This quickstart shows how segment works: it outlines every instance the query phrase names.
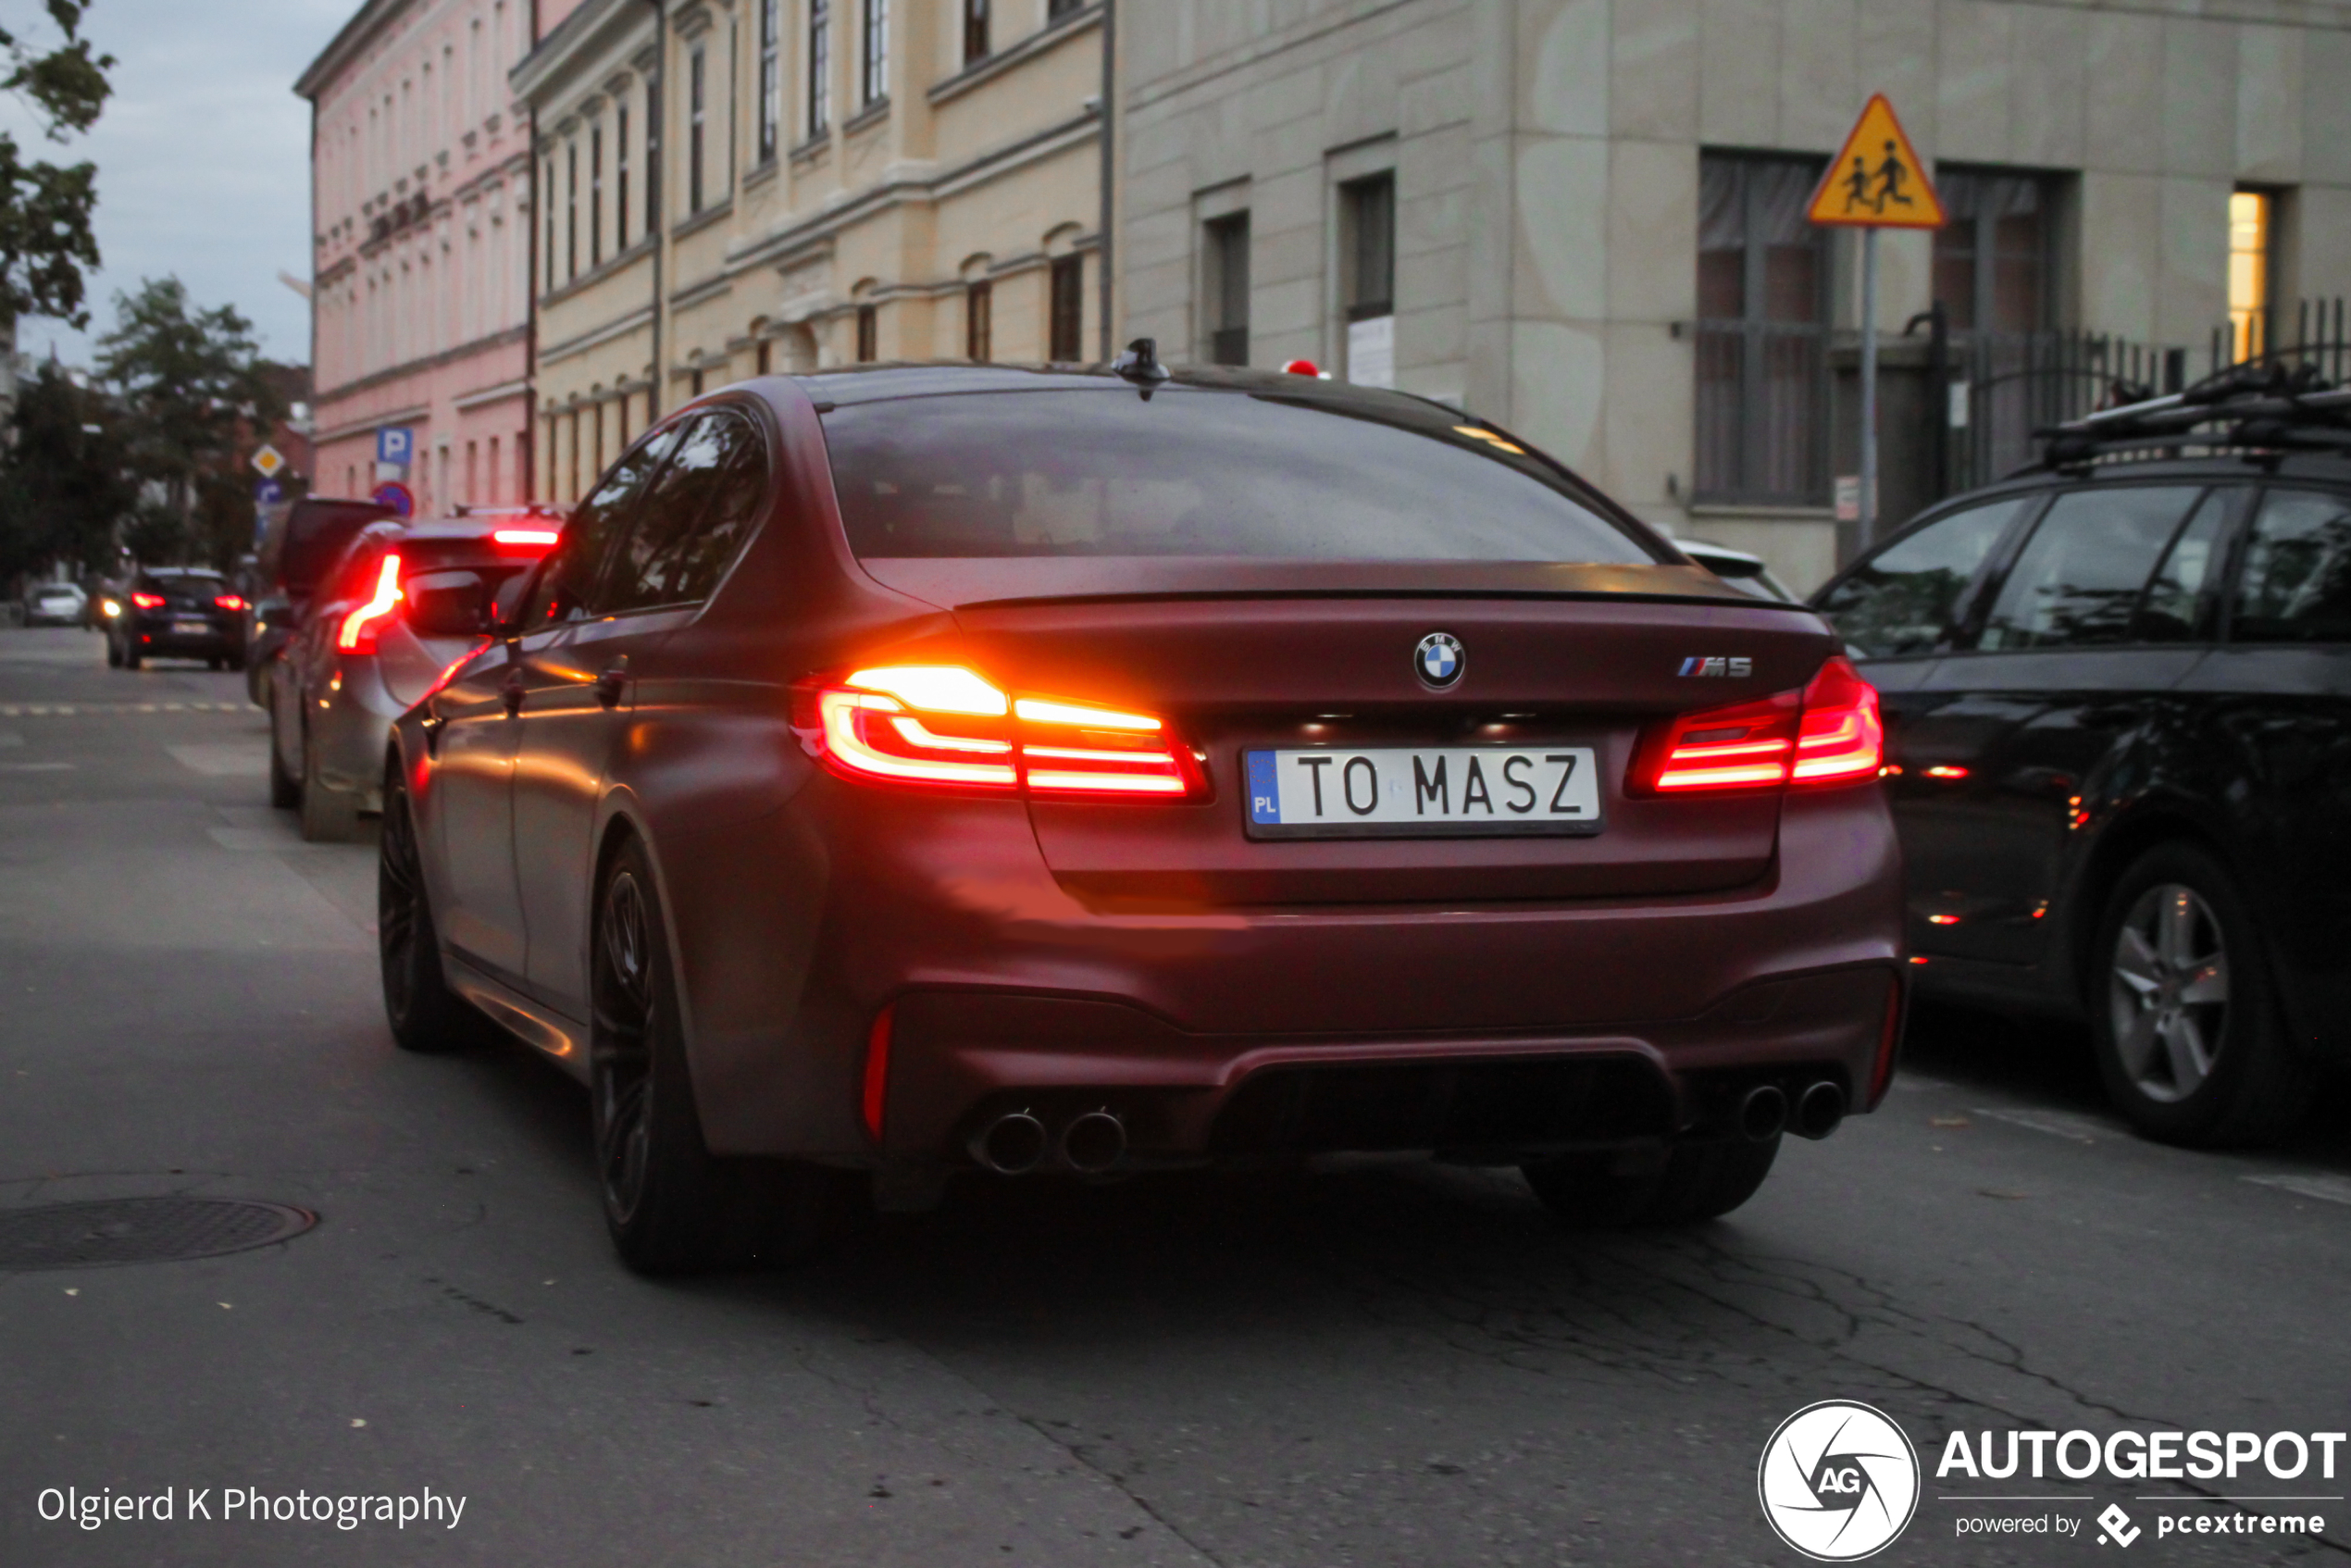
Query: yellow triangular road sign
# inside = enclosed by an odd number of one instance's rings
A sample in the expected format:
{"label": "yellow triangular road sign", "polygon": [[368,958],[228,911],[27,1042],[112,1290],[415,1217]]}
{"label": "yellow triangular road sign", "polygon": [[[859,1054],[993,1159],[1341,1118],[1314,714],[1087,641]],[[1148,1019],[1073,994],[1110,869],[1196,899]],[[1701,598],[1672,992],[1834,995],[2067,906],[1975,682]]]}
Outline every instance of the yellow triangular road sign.
{"label": "yellow triangular road sign", "polygon": [[1946,223],[1944,209],[1926,170],[1884,93],[1873,93],[1813,196],[1808,217],[1814,225],[1938,229]]}

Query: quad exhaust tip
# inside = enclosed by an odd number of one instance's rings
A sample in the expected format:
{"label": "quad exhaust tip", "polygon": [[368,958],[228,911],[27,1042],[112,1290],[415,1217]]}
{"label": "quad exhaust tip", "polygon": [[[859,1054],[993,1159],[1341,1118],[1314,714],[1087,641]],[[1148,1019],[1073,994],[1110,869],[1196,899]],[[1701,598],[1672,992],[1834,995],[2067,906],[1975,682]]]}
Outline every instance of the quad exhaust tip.
{"label": "quad exhaust tip", "polygon": [[1741,1102],[1739,1113],[1740,1130],[1751,1142],[1767,1142],[1782,1134],[1788,1123],[1788,1102],[1785,1093],[1775,1085],[1765,1084],[1750,1089]]}
{"label": "quad exhaust tip", "polygon": [[1824,1139],[1835,1130],[1844,1118],[1847,1107],[1846,1094],[1839,1085],[1830,1080],[1821,1080],[1806,1088],[1797,1104],[1793,1128],[1798,1135],[1815,1140]]}
{"label": "quad exhaust tip", "polygon": [[985,1167],[1001,1175],[1019,1175],[1034,1169],[1041,1161],[1051,1142],[1043,1123],[1025,1110],[1003,1114],[986,1126],[972,1140],[971,1151],[975,1159]]}
{"label": "quad exhaust tip", "polygon": [[1122,1119],[1106,1109],[1095,1109],[1073,1118],[1064,1129],[1061,1140],[1062,1156],[1072,1168],[1089,1175],[1109,1170],[1124,1158],[1128,1141]]}

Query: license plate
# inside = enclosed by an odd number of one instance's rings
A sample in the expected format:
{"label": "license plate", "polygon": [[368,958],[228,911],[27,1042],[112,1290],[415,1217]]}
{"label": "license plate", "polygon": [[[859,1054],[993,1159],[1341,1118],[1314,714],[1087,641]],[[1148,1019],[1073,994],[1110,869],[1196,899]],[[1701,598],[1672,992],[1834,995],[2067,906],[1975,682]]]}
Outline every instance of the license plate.
{"label": "license plate", "polygon": [[183,620],[173,623],[172,635],[179,637],[202,637],[209,634],[212,629],[208,622],[199,620]]}
{"label": "license plate", "polygon": [[1256,750],[1244,753],[1249,787],[1248,830],[1251,838],[1595,834],[1602,828],[1596,752],[1588,746]]}

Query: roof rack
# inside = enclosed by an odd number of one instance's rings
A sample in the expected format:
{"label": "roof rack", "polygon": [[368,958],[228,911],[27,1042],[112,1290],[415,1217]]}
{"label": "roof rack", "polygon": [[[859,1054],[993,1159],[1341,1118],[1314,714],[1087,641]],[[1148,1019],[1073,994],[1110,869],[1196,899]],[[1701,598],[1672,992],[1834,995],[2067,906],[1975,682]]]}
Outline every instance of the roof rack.
{"label": "roof rack", "polygon": [[2324,381],[2314,366],[2268,362],[2232,366],[2179,392],[2155,397],[2145,388],[2116,382],[2115,392],[2130,401],[2033,433],[2045,442],[2042,467],[2067,468],[2134,453],[2177,454],[2183,448],[2239,450],[2267,455],[2296,451],[2351,453],[2351,389]]}

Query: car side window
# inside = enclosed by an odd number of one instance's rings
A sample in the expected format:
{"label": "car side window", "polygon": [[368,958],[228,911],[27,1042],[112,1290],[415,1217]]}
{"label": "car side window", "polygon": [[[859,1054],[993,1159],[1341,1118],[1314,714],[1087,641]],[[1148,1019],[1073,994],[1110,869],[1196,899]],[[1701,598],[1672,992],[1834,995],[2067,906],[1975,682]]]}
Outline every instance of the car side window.
{"label": "car side window", "polygon": [[2245,493],[2243,487],[2220,487],[2208,492],[2172,541],[2148,587],[2139,609],[2133,638],[2146,642],[2191,641],[2203,634],[2207,607],[2218,587],[2230,521]]}
{"label": "car side window", "polygon": [[1981,652],[2119,643],[2132,641],[2135,612],[2156,566],[2199,491],[2195,487],[2173,485],[2139,488],[2098,487],[2062,493],[2052,503],[2005,578],[1976,644]]}
{"label": "car side window", "polygon": [[1960,597],[2009,526],[2039,497],[2029,495],[2002,500],[1946,516],[1898,540],[1839,580],[1819,600],[1817,607],[1836,628],[1850,650],[1866,659],[1931,652],[1950,628]]}
{"label": "car side window", "polygon": [[2268,491],[2247,539],[2231,619],[2230,639],[2239,642],[2351,642],[2351,498],[2332,492],[2297,490]]}
{"label": "car side window", "polygon": [[525,631],[611,612],[611,576],[605,569],[615,543],[632,521],[637,503],[677,438],[677,426],[662,431],[625,454],[591,494],[578,505],[538,576]]}
{"label": "car side window", "polygon": [[767,466],[757,430],[740,415],[721,411],[705,414],[682,436],[672,460],[650,492],[616,566],[615,608],[630,609],[699,603],[713,592],[758,521],[767,494]]}

